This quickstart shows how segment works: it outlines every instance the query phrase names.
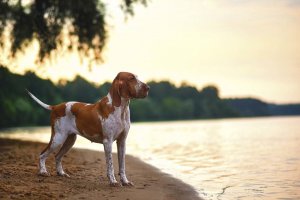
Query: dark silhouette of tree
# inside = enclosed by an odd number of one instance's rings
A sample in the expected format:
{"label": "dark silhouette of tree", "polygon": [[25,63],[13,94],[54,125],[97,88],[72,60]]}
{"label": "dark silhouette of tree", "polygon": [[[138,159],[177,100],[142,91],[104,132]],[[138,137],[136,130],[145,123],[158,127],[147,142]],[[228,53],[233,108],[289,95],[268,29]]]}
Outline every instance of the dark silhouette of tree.
{"label": "dark silhouette of tree", "polygon": [[[101,53],[106,41],[108,33],[106,25],[106,14],[107,16],[106,5],[100,0],[34,0],[30,1],[18,0],[0,0],[0,37],[7,26],[12,26],[11,37],[11,57],[14,57],[17,52],[28,46],[33,39],[37,40],[40,46],[38,60],[42,62],[54,50],[60,45],[66,46],[69,50],[74,49],[79,51],[80,55],[87,56],[95,61],[101,61]],[[146,5],[147,0],[121,0],[119,5],[126,16],[134,13],[133,5],[139,3]],[[66,43],[61,35],[63,28],[67,28],[69,33],[69,37],[74,39]],[[5,42],[1,37],[0,42],[2,49]]]}
{"label": "dark silhouette of tree", "polygon": [[[148,83],[151,87],[148,98],[137,100],[132,100],[130,104],[131,116],[131,121],[148,121],[171,120],[196,119],[235,117],[248,117],[259,116],[282,115],[300,115],[300,104],[281,105],[269,104],[258,99],[249,98],[231,99],[221,99],[218,94],[219,92],[216,86],[208,86],[199,90],[193,86],[185,85],[178,87],[168,81],[156,82],[152,82]],[[82,77],[78,76],[72,81],[64,81],[63,84],[56,85],[49,80],[41,79],[33,72],[28,72],[23,76],[11,73],[8,69],[0,66],[0,128],[16,126],[41,125],[49,125],[49,112],[42,108],[28,96],[24,88],[26,88],[36,95],[40,99],[46,103],[53,105],[67,101],[81,101],[91,103],[97,102],[99,99],[108,94],[111,83],[107,82],[101,85],[97,85],[89,82]]]}

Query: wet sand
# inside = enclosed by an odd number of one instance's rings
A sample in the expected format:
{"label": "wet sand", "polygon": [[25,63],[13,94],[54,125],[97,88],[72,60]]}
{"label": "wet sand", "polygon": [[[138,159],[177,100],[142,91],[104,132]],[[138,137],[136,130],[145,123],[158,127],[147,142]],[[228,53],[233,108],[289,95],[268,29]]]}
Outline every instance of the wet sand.
{"label": "wet sand", "polygon": [[[126,160],[127,175],[128,179],[134,182],[135,186],[131,187],[110,187],[106,175],[106,171],[105,158],[103,152],[99,152],[74,148],[64,157],[63,162],[64,169],[71,177],[69,178],[56,176],[54,154],[49,157],[46,164],[49,172],[52,173],[50,177],[37,176],[37,163],[39,153],[43,150],[46,145],[42,143],[5,139],[0,138],[0,198],[3,199],[113,199],[132,200],[139,199],[148,200],[152,199],[159,200],[195,200],[200,199],[192,187],[166,174],[134,157],[127,155]],[[117,156],[113,154],[114,160],[115,170],[117,173]],[[101,144],[98,149],[102,149]]]}

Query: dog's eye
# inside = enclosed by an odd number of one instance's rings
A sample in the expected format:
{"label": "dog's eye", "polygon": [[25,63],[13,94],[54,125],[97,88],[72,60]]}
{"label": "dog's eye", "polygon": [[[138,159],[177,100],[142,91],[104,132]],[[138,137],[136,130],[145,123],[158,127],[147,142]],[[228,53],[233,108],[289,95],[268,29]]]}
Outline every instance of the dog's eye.
{"label": "dog's eye", "polygon": [[130,81],[134,81],[135,79],[135,77],[132,77],[128,80]]}

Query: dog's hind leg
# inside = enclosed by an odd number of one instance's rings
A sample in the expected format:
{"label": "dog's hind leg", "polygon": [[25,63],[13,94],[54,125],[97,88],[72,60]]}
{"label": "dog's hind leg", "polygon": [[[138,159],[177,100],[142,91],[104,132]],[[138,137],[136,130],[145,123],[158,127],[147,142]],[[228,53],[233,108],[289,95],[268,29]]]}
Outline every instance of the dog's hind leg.
{"label": "dog's hind leg", "polygon": [[63,134],[58,132],[56,132],[52,134],[51,139],[48,145],[41,153],[39,157],[39,175],[46,176],[50,176],[49,172],[47,171],[45,163],[48,156],[64,143],[67,137],[67,134]]}
{"label": "dog's hind leg", "polygon": [[76,134],[72,134],[68,136],[60,150],[56,155],[55,157],[56,161],[56,165],[57,175],[61,176],[70,177],[67,173],[64,172],[61,161],[62,161],[63,156],[71,149],[74,144],[76,140],[77,136]]}

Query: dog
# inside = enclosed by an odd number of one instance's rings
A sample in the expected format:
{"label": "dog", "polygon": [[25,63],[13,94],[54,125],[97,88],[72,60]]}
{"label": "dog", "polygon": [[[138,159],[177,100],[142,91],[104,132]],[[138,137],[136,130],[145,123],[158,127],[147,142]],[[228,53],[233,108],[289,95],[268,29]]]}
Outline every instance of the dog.
{"label": "dog", "polygon": [[55,156],[57,175],[61,176],[70,177],[63,169],[62,164],[62,158],[71,148],[74,144],[78,135],[86,138],[93,142],[103,144],[105,153],[107,169],[107,176],[111,186],[120,186],[115,177],[112,156],[112,144],[116,139],[117,145],[120,181],[122,186],[133,186],[133,183],[127,179],[125,171],[125,160],[126,140],[130,127],[130,115],[129,104],[131,99],[142,98],[147,97],[150,87],[138,79],[136,75],[128,72],[120,72],[113,81],[110,89],[107,95],[94,104],[83,103],[79,102],[67,102],[52,106],[46,104],[41,101],[31,93],[27,91],[31,98],[44,108],[51,111],[51,138],[49,143],[46,148],[42,151],[39,157],[39,175],[46,176],[50,176],[46,168],[45,162],[49,155],[59,148],[61,148]]}

